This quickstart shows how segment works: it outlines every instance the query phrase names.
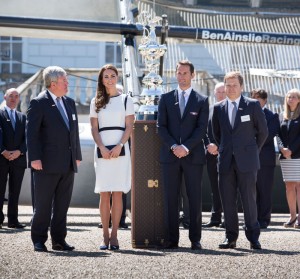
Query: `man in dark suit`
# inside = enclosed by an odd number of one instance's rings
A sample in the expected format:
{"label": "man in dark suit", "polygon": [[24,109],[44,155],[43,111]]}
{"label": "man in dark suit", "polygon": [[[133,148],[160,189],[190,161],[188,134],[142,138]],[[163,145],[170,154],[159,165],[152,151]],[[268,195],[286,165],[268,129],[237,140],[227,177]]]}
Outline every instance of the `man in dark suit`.
{"label": "man in dark suit", "polygon": [[45,243],[48,237],[48,229],[49,225],[53,250],[71,250],[75,249],[64,240],[67,234],[66,224],[67,214],[73,189],[74,175],[82,159],[79,138],[78,121],[75,103],[73,99],[65,96],[68,90],[68,82],[66,73],[62,68],[55,66],[44,68],[43,75],[46,90],[31,100],[27,114],[27,139],[29,163],[33,171],[34,187],[34,211],[31,229],[31,236],[34,246],[34,250],[40,252],[46,252],[47,250]]}
{"label": "man in dark suit", "polygon": [[196,250],[201,249],[200,239],[201,240],[202,205],[201,200],[201,184],[203,168],[203,164],[205,164],[205,153],[203,139],[206,133],[209,110],[207,98],[199,94],[192,89],[191,82],[195,75],[193,63],[186,61],[181,61],[177,63],[176,72],[176,76],[178,83],[177,89],[162,95],[158,107],[158,133],[162,140],[162,145],[160,155],[160,160],[162,168],[165,200],[167,236],[166,248],[174,249],[178,247],[179,237],[178,198],[183,174],[185,180],[187,195],[189,200],[190,216],[189,238],[191,242],[191,249]]}
{"label": "man in dark suit", "polygon": [[268,109],[266,107],[267,100],[268,96],[267,92],[263,89],[255,89],[251,91],[251,97],[258,100],[262,108],[266,118],[268,130],[268,136],[261,150],[259,155],[260,159],[260,168],[257,174],[257,181],[256,186],[257,196],[256,200],[257,206],[258,221],[261,229],[265,229],[269,226],[271,218],[272,206],[272,194],[274,178],[274,172],[276,164],[276,155],[274,143],[274,137],[279,134],[280,126],[279,117],[277,113],[274,113]]}
{"label": "man in dark suit", "polygon": [[222,249],[235,248],[239,232],[237,202],[237,193],[240,192],[241,200],[243,205],[245,224],[245,234],[250,243],[250,249],[261,249],[261,245],[259,241],[260,227],[257,218],[256,195],[256,184],[257,172],[260,167],[259,157],[259,153],[268,135],[268,131],[265,117],[258,101],[245,97],[241,95],[243,88],[243,76],[238,72],[231,72],[226,74],[224,78],[225,90],[227,98],[219,103],[215,104],[212,120],[213,135],[219,147],[218,164],[220,194],[224,211],[226,235],[225,241],[218,246]]}
{"label": "man in dark suit", "polygon": [[0,163],[0,226],[1,228],[4,220],[3,207],[4,197],[7,184],[7,179],[9,176],[8,191],[8,207],[7,211],[8,225],[9,228],[17,228],[21,229],[25,227],[25,225],[18,222],[18,204],[24,173],[27,165],[26,154],[27,150],[25,136],[26,116],[22,113],[16,110],[20,100],[20,96],[16,88],[12,88],[7,90],[4,96],[6,103],[5,107],[0,110],[0,124],[2,131],[2,143],[0,146],[1,150]]}
{"label": "man in dark suit", "polygon": [[[211,217],[209,222],[203,225],[203,227],[216,227],[223,226],[222,219],[222,210],[223,212],[221,200],[219,192],[219,183],[218,178],[217,165],[218,147],[213,136],[211,120],[213,111],[213,105],[210,108],[210,113],[209,117],[207,134],[204,140],[207,151],[206,154],[207,166],[207,170],[212,192],[211,197],[212,195],[212,202]],[[224,82],[220,82],[215,85],[214,93],[215,101],[220,102],[226,98]]]}

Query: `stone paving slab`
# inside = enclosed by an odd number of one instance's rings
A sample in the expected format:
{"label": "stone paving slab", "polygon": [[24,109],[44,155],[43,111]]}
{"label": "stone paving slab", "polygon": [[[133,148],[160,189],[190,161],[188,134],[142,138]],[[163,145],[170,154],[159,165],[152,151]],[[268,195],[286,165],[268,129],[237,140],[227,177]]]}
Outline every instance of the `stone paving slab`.
{"label": "stone paving slab", "polygon": [[[109,251],[102,251],[98,250],[101,240],[101,230],[97,226],[100,220],[98,209],[76,208],[70,208],[68,216],[68,231],[67,242],[75,246],[76,250],[69,252],[52,251],[49,239],[47,243],[49,253],[40,253],[34,252],[30,237],[30,222],[32,209],[28,206],[19,206],[19,221],[28,224],[25,230],[9,229],[5,221],[0,232],[0,278],[95,278],[299,278],[300,248],[300,230],[292,228],[288,230],[281,225],[288,219],[288,214],[273,214],[271,226],[266,230],[262,230],[260,241],[264,250],[258,251],[249,250],[249,244],[241,227],[236,249],[224,250],[218,249],[218,244],[224,239],[224,230],[220,228],[203,229],[202,245],[203,251],[191,251],[188,236],[188,231],[182,228],[180,230],[180,248],[175,250],[137,249],[133,249],[131,245],[131,234],[130,229],[120,229],[119,234],[120,250],[115,252]],[[209,221],[210,213],[203,213],[203,222]],[[242,225],[242,215],[240,215],[240,224]],[[126,222],[130,223],[131,219],[127,218]],[[6,205],[3,211],[6,212]]]}

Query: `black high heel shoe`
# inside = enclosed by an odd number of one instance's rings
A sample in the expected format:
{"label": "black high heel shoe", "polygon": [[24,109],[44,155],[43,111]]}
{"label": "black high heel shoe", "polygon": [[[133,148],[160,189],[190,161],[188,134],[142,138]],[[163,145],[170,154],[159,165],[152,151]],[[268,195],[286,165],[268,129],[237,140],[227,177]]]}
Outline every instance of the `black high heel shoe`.
{"label": "black high heel shoe", "polygon": [[113,243],[118,243],[115,245],[111,243],[110,244],[110,250],[114,251],[119,250],[119,246],[117,238],[115,242],[114,240]]}
{"label": "black high heel shoe", "polygon": [[297,219],[297,216],[294,220],[287,222],[282,225],[286,228],[288,228],[293,227]]}
{"label": "black high heel shoe", "polygon": [[99,248],[101,250],[107,250],[109,247],[109,240],[107,246],[104,239],[103,240]]}
{"label": "black high heel shoe", "polygon": [[119,245],[110,245],[110,250],[115,251],[115,250],[119,250]]}

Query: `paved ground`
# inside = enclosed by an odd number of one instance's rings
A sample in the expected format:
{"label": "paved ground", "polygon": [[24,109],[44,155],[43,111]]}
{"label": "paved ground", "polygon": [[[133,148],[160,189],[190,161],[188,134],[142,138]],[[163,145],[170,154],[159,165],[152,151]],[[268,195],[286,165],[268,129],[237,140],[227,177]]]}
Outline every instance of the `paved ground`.
{"label": "paved ground", "polygon": [[[131,238],[130,229],[120,230],[119,239],[121,250],[115,252],[98,250],[101,239],[101,230],[97,228],[99,217],[97,209],[70,208],[68,218],[68,232],[67,241],[77,248],[72,252],[63,252],[53,251],[48,240],[47,245],[49,253],[34,253],[30,237],[30,229],[29,225],[25,230],[8,229],[5,222],[0,232],[0,278],[114,278],[299,278],[300,248],[300,230],[283,228],[281,224],[289,218],[286,214],[273,214],[271,226],[262,232],[260,239],[264,250],[252,252],[241,228],[237,249],[223,250],[218,249],[218,244],[224,239],[224,230],[217,228],[203,230],[202,244],[204,249],[198,253],[189,249],[188,231],[181,229],[180,249],[174,250],[133,249],[131,245]],[[31,217],[31,207],[21,206],[19,210],[20,221],[29,224]],[[203,222],[208,221],[210,213],[203,213]],[[130,224],[130,218],[126,219]],[[3,211],[6,212],[6,205]]]}

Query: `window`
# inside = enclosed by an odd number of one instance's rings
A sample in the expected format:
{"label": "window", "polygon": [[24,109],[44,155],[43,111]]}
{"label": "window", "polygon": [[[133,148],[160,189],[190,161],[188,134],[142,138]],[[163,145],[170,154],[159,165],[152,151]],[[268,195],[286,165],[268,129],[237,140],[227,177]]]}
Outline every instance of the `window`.
{"label": "window", "polygon": [[20,62],[22,59],[22,38],[18,37],[14,37],[0,36],[0,70],[1,68],[0,80],[11,81],[17,81],[19,80],[18,76],[22,71],[22,67]]}
{"label": "window", "polygon": [[106,53],[105,60],[107,64],[112,64],[116,66],[117,67],[121,67],[122,63],[122,58],[120,45],[118,43],[114,43],[110,42],[112,43],[106,43],[105,49]]}

